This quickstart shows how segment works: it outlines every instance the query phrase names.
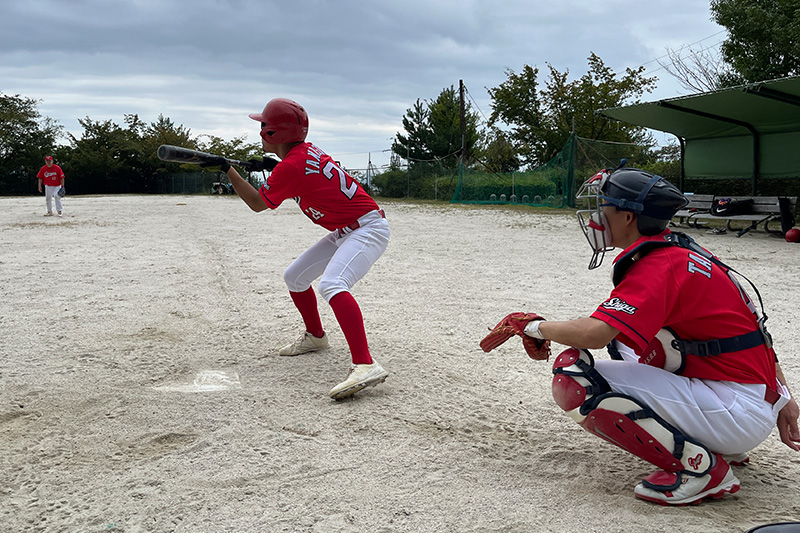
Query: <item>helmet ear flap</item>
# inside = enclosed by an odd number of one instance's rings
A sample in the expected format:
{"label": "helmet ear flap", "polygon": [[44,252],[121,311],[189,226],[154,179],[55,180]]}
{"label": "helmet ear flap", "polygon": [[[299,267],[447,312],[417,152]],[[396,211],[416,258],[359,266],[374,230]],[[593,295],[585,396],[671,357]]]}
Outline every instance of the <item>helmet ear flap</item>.
{"label": "helmet ear flap", "polygon": [[260,135],[267,142],[271,144],[296,143],[305,141],[308,131],[309,122],[307,113],[303,107],[295,101],[284,98],[276,98],[268,102],[261,113],[249,114],[250,118],[261,123]]}

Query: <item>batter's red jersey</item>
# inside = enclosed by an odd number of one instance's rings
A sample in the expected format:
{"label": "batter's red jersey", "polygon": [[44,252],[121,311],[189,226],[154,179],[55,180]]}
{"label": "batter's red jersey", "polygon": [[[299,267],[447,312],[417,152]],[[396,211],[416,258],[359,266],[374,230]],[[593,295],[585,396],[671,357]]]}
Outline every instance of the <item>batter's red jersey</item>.
{"label": "batter's red jersey", "polygon": [[[694,252],[678,246],[664,246],[652,250],[632,265],[606,301],[601,304],[591,316],[605,322],[621,332],[616,339],[633,348],[639,356],[662,327],[670,327],[680,339],[701,341],[727,338],[752,332],[758,328],[757,319],[743,299],[739,291],[723,269]],[[704,357],[688,354],[685,368],[680,374],[689,377],[725,381],[766,384],[771,390],[775,388],[776,373],[774,351],[763,344],[754,348]],[[641,237],[616,258],[615,262],[629,251],[647,240],[656,240],[662,236]]]}
{"label": "batter's red jersey", "polygon": [[304,213],[315,223],[331,231],[350,225],[363,215],[378,208],[376,203],[359,184],[326,154],[312,143],[302,143],[293,147],[286,156],[275,168],[259,192],[269,208],[275,209],[285,200],[291,198],[295,199]]}
{"label": "batter's red jersey", "polygon": [[65,177],[63,170],[58,165],[54,164],[51,166],[44,165],[37,174],[37,178],[41,179],[44,184],[50,186],[57,186],[61,184],[61,180]]}

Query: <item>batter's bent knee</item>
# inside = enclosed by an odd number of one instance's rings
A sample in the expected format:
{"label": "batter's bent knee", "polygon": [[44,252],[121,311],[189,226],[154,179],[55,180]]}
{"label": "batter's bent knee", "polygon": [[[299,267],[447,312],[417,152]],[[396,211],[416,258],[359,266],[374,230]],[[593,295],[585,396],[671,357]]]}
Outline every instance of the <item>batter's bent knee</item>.
{"label": "batter's bent knee", "polygon": [[328,302],[330,302],[331,298],[342,292],[349,292],[350,289],[344,281],[340,279],[332,280],[321,279],[318,286],[318,290],[321,296]]}

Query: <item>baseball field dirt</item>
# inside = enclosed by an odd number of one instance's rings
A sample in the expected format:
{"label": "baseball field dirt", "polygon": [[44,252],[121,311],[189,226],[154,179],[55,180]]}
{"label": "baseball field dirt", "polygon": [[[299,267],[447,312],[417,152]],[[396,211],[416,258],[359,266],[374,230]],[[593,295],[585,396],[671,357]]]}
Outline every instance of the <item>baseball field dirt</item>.
{"label": "baseball field dirt", "polygon": [[[553,403],[551,363],[528,359],[515,338],[487,355],[478,346],[487,329],[513,310],[536,312],[550,319],[576,318],[590,313],[611,289],[609,259],[599,270],[587,271],[590,251],[572,213],[547,213],[530,209],[382,201],[393,234],[389,249],[353,291],[361,306],[373,355],[391,374],[385,383],[344,401],[331,401],[327,392],[345,377],[350,362],[346,343],[329,307],[320,299],[320,310],[332,344],[328,350],[296,357],[278,357],[278,348],[296,338],[303,326],[281,279],[286,265],[325,233],[289,202],[273,212],[254,214],[236,197],[200,196],[66,197],[63,217],[44,217],[44,197],[0,198],[0,530],[12,532],[517,532],[730,532],[800,517],[800,458],[773,435],[751,452],[751,464],[735,470],[743,485],[738,493],[695,507],[667,508],[634,499],[633,486],[653,468],[579,428]],[[690,228],[687,232],[756,283],[763,295],[778,355],[793,388],[800,391],[799,246],[757,230],[738,238]]]}

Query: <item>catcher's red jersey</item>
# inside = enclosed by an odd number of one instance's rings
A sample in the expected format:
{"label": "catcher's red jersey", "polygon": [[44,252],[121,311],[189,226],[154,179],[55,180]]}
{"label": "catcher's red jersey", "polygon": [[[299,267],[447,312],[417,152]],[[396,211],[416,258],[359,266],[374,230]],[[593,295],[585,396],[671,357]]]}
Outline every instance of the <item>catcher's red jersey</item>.
{"label": "catcher's red jersey", "polygon": [[[601,304],[591,316],[607,323],[621,332],[616,338],[641,354],[660,329],[668,326],[682,339],[702,341],[727,338],[752,332],[758,328],[757,319],[743,299],[738,289],[722,268],[690,250],[676,246],[664,246],[651,251],[632,265],[606,301]],[[688,355],[685,368],[680,374],[689,377],[746,383],[763,383],[774,389],[776,378],[774,352],[763,345],[750,349],[704,357]],[[640,238],[620,254],[617,259],[648,239],[659,239],[660,235]]]}
{"label": "catcher's red jersey", "polygon": [[363,215],[378,208],[377,204],[356,181],[319,148],[310,143],[302,143],[293,147],[282,161],[275,168],[259,192],[269,208],[275,209],[286,199],[293,198],[297,201],[302,211],[315,223],[331,231],[350,225]]}

